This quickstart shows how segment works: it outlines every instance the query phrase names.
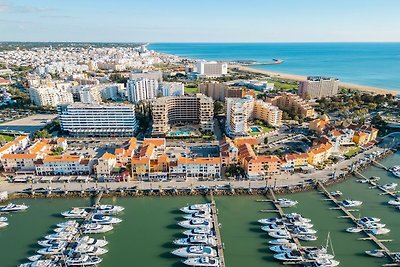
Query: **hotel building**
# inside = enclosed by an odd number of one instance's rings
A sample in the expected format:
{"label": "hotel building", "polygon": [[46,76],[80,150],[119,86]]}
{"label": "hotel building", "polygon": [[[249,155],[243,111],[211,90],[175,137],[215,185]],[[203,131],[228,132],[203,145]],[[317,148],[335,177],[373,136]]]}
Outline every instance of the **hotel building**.
{"label": "hotel building", "polygon": [[140,78],[136,79],[127,81],[127,88],[128,100],[133,103],[136,103],[142,100],[147,100],[155,98],[157,96],[158,86],[158,81],[154,79]]}
{"label": "hotel building", "polygon": [[71,135],[78,136],[132,136],[136,131],[138,125],[135,116],[135,109],[134,105],[116,104],[108,104],[98,105],[75,103],[76,104],[60,105],[57,107],[62,131],[66,132]]}
{"label": "hotel building", "polygon": [[315,110],[304,100],[298,96],[293,94],[287,93],[283,93],[283,94],[267,99],[267,102],[269,102],[276,106],[285,111],[291,111],[295,114],[305,118],[312,117],[314,117],[315,114]]}
{"label": "hotel building", "polygon": [[199,61],[197,64],[197,72],[198,72],[200,76],[207,77],[207,78],[220,77],[227,74],[228,70],[228,66],[227,63],[223,63],[214,61],[208,61],[210,62],[204,61]]}
{"label": "hotel building", "polygon": [[152,134],[156,136],[163,135],[170,130],[170,125],[177,123],[194,124],[199,124],[200,129],[204,131],[213,131],[213,102],[211,98],[203,95],[204,94],[197,94],[192,96],[182,96],[174,97],[172,96],[157,98],[152,103],[153,130]]}
{"label": "hotel building", "polygon": [[339,84],[338,79],[330,77],[312,76],[309,76],[306,81],[301,81],[299,87],[298,94],[304,99],[310,99],[319,98],[336,95],[338,91]]}
{"label": "hotel building", "polygon": [[36,88],[32,87],[29,90],[30,100],[31,98],[32,103],[38,106],[50,106],[54,107],[62,103],[73,103],[73,95],[69,92],[63,89],[58,89],[50,87],[40,87]]}

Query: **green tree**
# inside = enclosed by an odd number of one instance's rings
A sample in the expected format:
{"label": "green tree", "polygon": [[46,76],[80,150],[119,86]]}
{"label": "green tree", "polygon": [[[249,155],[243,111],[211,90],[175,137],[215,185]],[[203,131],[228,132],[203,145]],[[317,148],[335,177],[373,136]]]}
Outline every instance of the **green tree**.
{"label": "green tree", "polygon": [[62,155],[64,151],[62,147],[58,146],[57,147],[56,146],[52,152],[52,155]]}
{"label": "green tree", "polygon": [[222,101],[215,101],[214,104],[214,114],[218,114],[223,112],[224,110],[224,105]]}
{"label": "green tree", "polygon": [[34,133],[34,137],[37,138],[51,138],[51,134],[49,133],[47,129],[41,129],[43,130],[39,130]]}

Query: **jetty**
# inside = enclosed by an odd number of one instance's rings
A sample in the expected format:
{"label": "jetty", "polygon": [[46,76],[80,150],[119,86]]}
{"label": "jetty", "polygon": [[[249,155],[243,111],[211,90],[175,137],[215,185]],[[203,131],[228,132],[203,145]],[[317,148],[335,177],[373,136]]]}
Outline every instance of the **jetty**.
{"label": "jetty", "polygon": [[[375,243],[379,248],[386,256],[386,257],[392,261],[392,263],[388,264],[383,265],[385,266],[400,266],[400,262],[396,256],[396,253],[391,252],[383,243],[386,242],[390,242],[390,240],[381,240],[376,237],[376,236],[371,234],[367,231],[363,229],[364,234],[368,237],[366,237],[361,239],[362,240],[369,240]],[[348,218],[352,220],[357,226],[357,227],[360,226],[356,217],[347,209],[341,205],[337,199],[333,197],[331,193],[326,189],[322,183],[318,181],[317,184],[317,188],[319,188],[323,194],[339,208],[345,215],[346,216],[340,216],[340,218]]]}
{"label": "jetty", "polygon": [[218,211],[216,207],[216,204],[214,198],[212,190],[210,193],[211,203],[211,208],[212,220],[214,228],[217,241],[217,251],[220,262],[220,267],[224,267],[226,266],[224,256],[224,250],[223,252],[224,247],[221,236],[220,231],[220,225],[218,221]]}
{"label": "jetty", "polygon": [[381,168],[387,171],[389,171],[389,168],[374,160],[372,160],[372,163],[376,166]]}
{"label": "jetty", "polygon": [[377,188],[383,192],[382,194],[385,195],[389,195],[393,197],[394,198],[398,198],[398,196],[396,192],[390,191],[384,188],[370,179],[369,179],[366,177],[361,173],[357,171],[354,171],[354,175],[355,174],[359,176],[368,183],[373,186]]}

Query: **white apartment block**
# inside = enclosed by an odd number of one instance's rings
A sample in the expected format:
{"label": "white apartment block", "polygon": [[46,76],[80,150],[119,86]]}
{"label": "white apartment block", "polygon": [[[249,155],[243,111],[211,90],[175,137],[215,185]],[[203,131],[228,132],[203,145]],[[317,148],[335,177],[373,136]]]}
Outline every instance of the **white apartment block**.
{"label": "white apartment block", "polygon": [[62,103],[73,103],[73,97],[71,93],[63,89],[57,89],[50,87],[41,87],[37,88],[31,87],[29,90],[30,98],[33,103],[38,106],[50,106],[54,107]]}
{"label": "white apartment block", "polygon": [[180,82],[161,82],[159,88],[160,86],[160,94],[163,96],[180,96],[184,95],[184,84]]}
{"label": "white apartment block", "polygon": [[311,76],[305,81],[300,82],[298,93],[303,99],[310,99],[319,98],[336,95],[338,91],[339,84],[338,79],[330,77]]}
{"label": "white apartment block", "polygon": [[216,77],[220,77],[227,74],[228,72],[228,67],[227,63],[223,63],[214,61],[208,61],[210,62],[204,61],[201,61],[197,62],[197,71],[201,77],[202,76],[209,78]]}
{"label": "white apartment block", "polygon": [[76,156],[62,155],[60,156],[45,156],[43,160],[37,162],[36,166],[36,174],[39,175],[89,175],[92,171],[92,165],[91,160],[87,158],[83,158],[82,156]]}
{"label": "white apartment block", "polygon": [[101,94],[101,90],[102,88],[98,86],[94,86],[96,87],[84,87],[79,90],[80,102],[90,104],[97,104],[102,102]]}
{"label": "white apartment block", "polygon": [[160,71],[154,71],[142,70],[138,70],[136,71],[131,73],[130,76],[130,80],[134,80],[144,78],[144,79],[157,80],[158,82],[162,82],[162,72]]}
{"label": "white apartment block", "polygon": [[253,117],[254,109],[254,100],[251,96],[247,96],[243,98],[226,98],[226,130],[228,135],[235,136],[246,136],[249,130],[248,121]]}
{"label": "white apartment block", "polygon": [[154,79],[140,78],[133,80],[128,80],[127,83],[127,88],[128,100],[133,103],[136,103],[142,100],[147,100],[155,98],[157,96],[158,86],[158,81]]}
{"label": "white apartment block", "polygon": [[176,164],[171,164],[169,172],[171,177],[181,177],[188,178],[192,177],[195,178],[212,179],[219,178],[221,174],[221,161],[219,157],[201,158],[190,158],[182,157],[177,160]]}
{"label": "white apartment block", "polygon": [[138,126],[135,116],[135,107],[131,104],[105,104],[99,105],[76,103],[75,104],[65,105],[60,105],[57,107],[60,121],[61,129],[69,134],[76,136],[132,136],[136,131]]}

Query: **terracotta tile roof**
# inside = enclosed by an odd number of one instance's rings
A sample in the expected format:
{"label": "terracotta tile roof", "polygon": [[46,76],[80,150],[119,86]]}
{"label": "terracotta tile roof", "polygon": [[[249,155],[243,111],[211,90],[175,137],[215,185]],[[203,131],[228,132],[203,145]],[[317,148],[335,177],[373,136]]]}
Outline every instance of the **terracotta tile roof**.
{"label": "terracotta tile roof", "polygon": [[56,156],[52,155],[48,155],[44,157],[43,161],[44,163],[49,162],[80,162],[81,158],[81,156],[69,155],[58,155]]}
{"label": "terracotta tile roof", "polygon": [[276,156],[255,156],[257,157],[246,158],[246,162],[247,161],[250,163],[279,163],[283,162]]}
{"label": "terracotta tile roof", "polygon": [[294,153],[292,154],[287,154],[284,156],[286,160],[294,160],[300,158],[308,158],[308,154],[306,153]]}
{"label": "terracotta tile roof", "polygon": [[6,154],[1,158],[6,159],[36,159],[38,155],[36,154]]}
{"label": "terracotta tile roof", "polygon": [[241,159],[248,157],[254,157],[256,156],[253,149],[252,148],[250,144],[246,143],[241,145],[240,145],[238,149],[238,158]]}
{"label": "terracotta tile roof", "polygon": [[22,141],[28,138],[28,136],[20,136],[16,137],[14,141]]}
{"label": "terracotta tile roof", "polygon": [[101,158],[105,160],[115,159],[116,157],[115,155],[107,152],[103,154]]}
{"label": "terracotta tile roof", "polygon": [[164,138],[145,138],[143,142],[143,146],[147,145],[148,144],[153,144],[155,147],[164,146],[166,145],[166,139]]}
{"label": "terracotta tile roof", "polygon": [[257,140],[256,138],[248,137],[242,137],[240,138],[236,138],[235,137],[234,142],[238,147],[243,144],[248,144],[252,146],[254,146],[258,144]]}
{"label": "terracotta tile roof", "polygon": [[148,158],[142,158],[136,157],[131,159],[133,160],[131,161],[132,165],[143,164],[148,164],[150,163],[150,159]]}
{"label": "terracotta tile roof", "polygon": [[220,164],[220,157],[199,158],[193,158],[180,157],[177,161],[178,164]]}
{"label": "terracotta tile roof", "polygon": [[150,157],[152,155],[155,148],[155,145],[151,143],[143,146],[142,146],[139,153],[140,157]]}

